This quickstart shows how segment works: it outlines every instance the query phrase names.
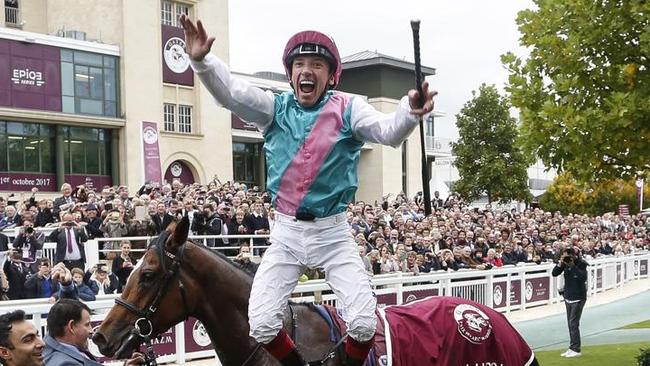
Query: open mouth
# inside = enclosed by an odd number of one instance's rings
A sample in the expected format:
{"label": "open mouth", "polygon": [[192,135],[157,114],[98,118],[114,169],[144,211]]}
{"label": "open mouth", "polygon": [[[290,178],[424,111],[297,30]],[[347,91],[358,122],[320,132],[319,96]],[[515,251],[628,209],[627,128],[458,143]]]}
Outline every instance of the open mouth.
{"label": "open mouth", "polygon": [[315,84],[313,81],[309,80],[301,80],[299,84],[299,88],[301,93],[304,94],[308,94],[312,93],[315,89]]}

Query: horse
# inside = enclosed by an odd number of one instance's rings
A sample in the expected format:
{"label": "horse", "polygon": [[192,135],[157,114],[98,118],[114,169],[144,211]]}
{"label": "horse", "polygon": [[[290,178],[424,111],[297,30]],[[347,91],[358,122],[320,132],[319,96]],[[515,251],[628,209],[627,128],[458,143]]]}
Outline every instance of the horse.
{"label": "horse", "polygon": [[[103,355],[119,359],[127,358],[144,343],[191,316],[201,321],[208,333],[217,356],[224,366],[257,365],[279,365],[280,363],[249,335],[247,310],[253,276],[223,255],[187,240],[189,221],[185,218],[152,241],[139,266],[132,272],[122,293],[92,338]],[[341,352],[333,352],[336,345],[330,337],[330,327],[327,321],[308,304],[296,304],[290,303],[286,310],[283,324],[286,332],[291,336],[305,359],[311,361],[326,360],[326,365],[344,365]],[[463,320],[468,327],[480,327],[480,321],[464,314],[469,319]],[[520,365],[538,365],[533,355],[528,362]],[[508,336],[500,338],[502,343],[510,342]]]}

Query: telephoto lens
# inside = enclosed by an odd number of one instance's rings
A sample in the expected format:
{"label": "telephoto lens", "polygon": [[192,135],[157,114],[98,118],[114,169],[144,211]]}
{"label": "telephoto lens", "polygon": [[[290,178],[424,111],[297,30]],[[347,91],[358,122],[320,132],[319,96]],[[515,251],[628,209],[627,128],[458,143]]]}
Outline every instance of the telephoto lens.
{"label": "telephoto lens", "polygon": [[34,231],[33,227],[27,227],[25,230],[26,233],[28,234],[32,234]]}

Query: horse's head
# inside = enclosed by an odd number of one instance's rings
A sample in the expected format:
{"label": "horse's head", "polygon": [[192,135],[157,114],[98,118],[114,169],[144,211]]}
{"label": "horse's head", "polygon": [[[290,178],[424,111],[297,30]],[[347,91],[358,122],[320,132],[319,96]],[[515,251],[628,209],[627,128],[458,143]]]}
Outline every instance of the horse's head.
{"label": "horse's head", "polygon": [[189,222],[186,216],[177,225],[171,224],[167,231],[163,232],[151,244],[145,254],[140,265],[131,274],[120,298],[116,299],[116,304],[107,315],[101,326],[92,338],[103,354],[109,357],[126,358],[148,338],[152,338],[160,334],[187,317],[192,304],[187,302],[193,300],[185,295],[187,279],[180,273],[189,227]]}

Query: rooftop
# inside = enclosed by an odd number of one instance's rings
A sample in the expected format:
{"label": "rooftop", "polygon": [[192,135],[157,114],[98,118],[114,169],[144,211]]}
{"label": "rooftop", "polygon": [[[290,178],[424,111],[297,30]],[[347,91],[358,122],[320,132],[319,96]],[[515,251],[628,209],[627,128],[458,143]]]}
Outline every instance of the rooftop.
{"label": "rooftop", "polygon": [[[359,52],[348,56],[342,57],[343,68],[344,70],[375,65],[384,65],[401,69],[410,70],[414,70],[414,63],[403,59],[400,59],[380,53],[376,51],[370,51],[366,50],[366,51]],[[431,75],[435,75],[435,68],[429,67],[422,65],[421,67],[422,73],[426,76]]]}

